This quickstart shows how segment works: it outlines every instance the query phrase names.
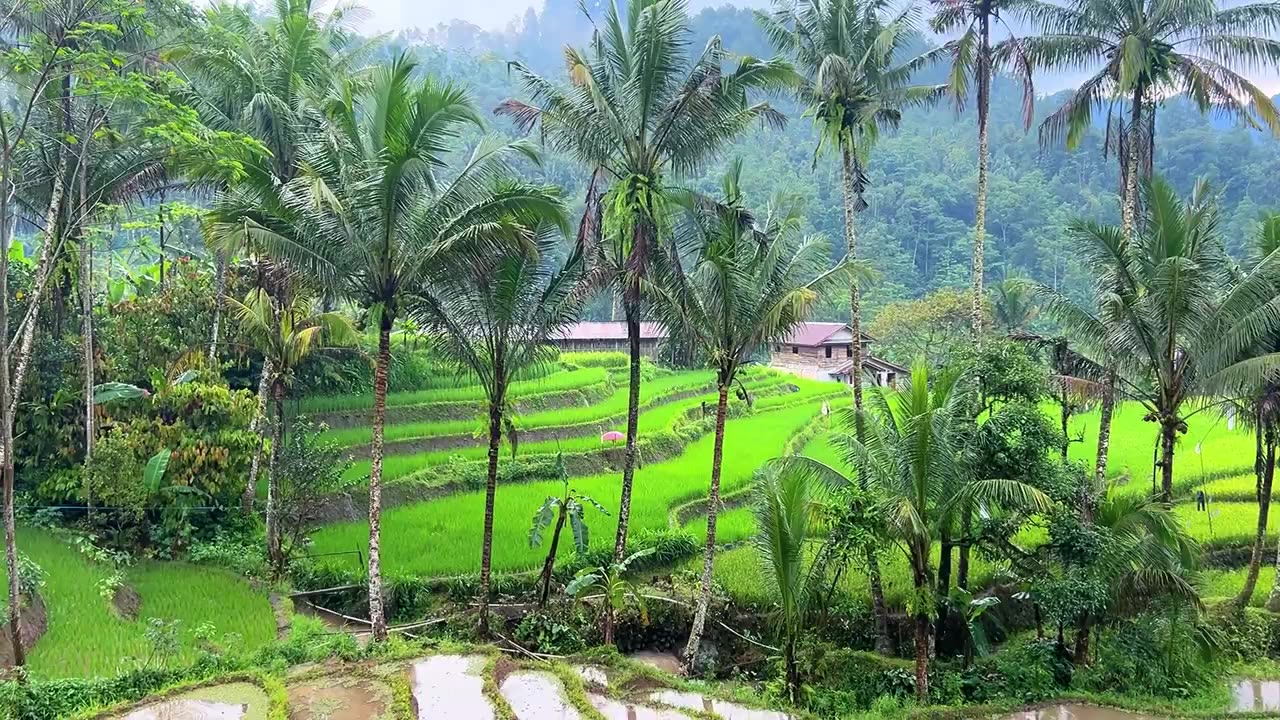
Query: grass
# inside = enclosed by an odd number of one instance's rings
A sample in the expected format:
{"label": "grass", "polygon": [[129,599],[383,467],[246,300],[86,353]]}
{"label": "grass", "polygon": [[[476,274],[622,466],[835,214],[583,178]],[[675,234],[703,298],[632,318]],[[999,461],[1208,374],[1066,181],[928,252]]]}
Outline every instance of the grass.
{"label": "grass", "polygon": [[[1193,536],[1201,542],[1248,544],[1252,542],[1257,528],[1257,507],[1255,503],[1235,502],[1210,502],[1206,511],[1198,511],[1195,502],[1177,504],[1175,511]],[[1280,523],[1279,512],[1269,513],[1267,537],[1274,538]]]}
{"label": "grass", "polygon": [[[466,447],[385,456],[383,466],[383,478],[388,481],[407,476],[428,466],[448,462],[455,458],[466,460],[481,460],[487,456],[487,447],[478,439],[476,444]],[[712,404],[717,400],[716,393],[710,392],[675,402],[667,403],[643,409],[639,417],[638,431],[640,437],[667,431],[679,415],[703,403]],[[573,436],[520,444],[519,455],[525,457],[562,451],[568,453],[592,451],[601,448],[599,436],[594,433],[584,436]],[[755,401],[757,409],[763,411],[785,404],[790,405],[830,395],[833,391],[832,384],[797,378],[798,392],[761,397]],[[368,459],[355,461],[342,477],[346,483],[356,484],[368,477],[371,464]],[[753,390],[778,384],[777,378],[769,374],[744,383]],[[625,424],[620,421],[614,429],[625,431]]]}
{"label": "grass", "polygon": [[[602,383],[608,379],[608,371],[603,368],[583,368],[556,372],[542,377],[513,383],[510,391],[513,398],[529,395],[560,392]],[[473,401],[485,399],[483,389],[476,384],[457,387],[449,387],[387,393],[387,406],[400,406],[447,402]],[[371,392],[357,395],[319,396],[302,398],[299,409],[306,414],[314,414],[371,409],[373,404],[373,396]]]}
{"label": "grass", "polygon": [[[1225,421],[1211,409],[1193,415],[1188,422],[1188,433],[1179,437],[1174,456],[1175,482],[1185,487],[1203,476],[1218,477],[1229,474],[1249,472],[1252,468],[1254,452],[1254,438],[1250,432],[1239,427],[1228,431]],[[1127,492],[1150,492],[1153,456],[1158,430],[1157,424],[1143,421],[1144,410],[1138,403],[1121,403],[1114,416],[1109,451],[1108,474],[1114,478],[1128,478],[1118,484]],[[1069,425],[1072,438],[1082,437],[1083,441],[1070,443],[1069,457],[1092,466],[1097,453],[1097,435],[1099,414],[1097,410],[1074,416]],[[1056,408],[1046,404],[1046,412],[1056,419]],[[1194,451],[1197,444],[1202,448],[1199,454]]]}
{"label": "grass", "polygon": [[[1247,567],[1229,570],[1215,569],[1206,570],[1202,574],[1200,588],[1201,597],[1206,599],[1223,598],[1234,598],[1242,589],[1247,572]],[[1274,563],[1264,561],[1260,569],[1259,577],[1249,604],[1254,607],[1263,607],[1274,584],[1276,570]]]}
{"label": "grass", "polygon": [[[601,421],[625,415],[627,409],[628,393],[626,385],[621,385],[606,400],[584,407],[566,407],[520,416],[516,426],[522,430],[561,426],[569,426]],[[417,422],[386,425],[384,433],[385,441],[391,441],[457,435],[480,432],[484,430],[482,415],[470,419]],[[714,382],[714,373],[707,371],[673,373],[644,383],[641,387],[641,403],[648,403],[668,395],[709,386]],[[324,436],[342,446],[366,445],[371,439],[371,427],[357,427],[328,431]]]}
{"label": "grass", "polygon": [[[718,553],[714,564],[713,575],[716,581],[736,603],[754,606],[767,606],[773,602],[773,591],[767,582],[762,581],[766,575],[761,567],[755,547],[750,544]],[[881,555],[880,559],[883,583],[886,600],[892,607],[903,607],[914,593],[908,561],[904,553],[895,546]],[[870,602],[869,584],[863,563],[854,558],[839,582],[838,593],[849,599]],[[970,574],[972,586],[981,586],[986,584],[1001,571],[1002,567],[989,561],[978,552],[971,556]],[[685,568],[696,572],[700,571],[702,558],[687,560]],[[940,550],[935,543],[930,566],[936,571]],[[809,551],[810,560],[816,550],[815,546]]]}
{"label": "grass", "polygon": [[[475,572],[480,557],[484,493],[470,492],[392,509],[383,513],[382,556],[384,570],[391,575],[444,576]],[[668,508],[678,503],[705,495],[710,472],[713,437],[710,433],[690,444],[681,456],[665,462],[642,466],[636,472],[631,512],[632,530],[666,528]],[[730,420],[727,425],[722,486],[725,494],[747,486],[755,469],[780,453],[786,440],[810,421],[819,408],[814,402]],[[496,571],[532,570],[540,561],[545,550],[528,547],[527,532],[532,514],[548,495],[560,492],[559,482],[539,482],[501,487],[497,495],[493,560]],[[367,546],[368,530],[365,521],[327,526],[313,535],[313,551],[320,554]],[[619,474],[612,472],[572,480],[572,486],[610,508],[617,506]],[[608,542],[616,530],[616,517],[588,511],[587,520],[594,543]]]}
{"label": "grass", "polygon": [[49,628],[28,657],[32,674],[41,678],[110,676],[133,666],[133,658],[145,657],[150,649],[144,633],[148,617],[180,621],[181,661],[194,660],[194,630],[205,622],[217,627],[216,641],[225,633],[239,633],[245,647],[256,648],[275,639],[275,619],[265,594],[251,589],[247,582],[223,570],[179,563],[145,563],[131,569],[126,579],[143,598],[138,621],[120,618],[98,591],[97,582],[109,573],[105,567],[90,562],[61,537],[41,530],[22,528],[19,534],[19,550],[44,568],[48,579],[41,593],[49,614]]}

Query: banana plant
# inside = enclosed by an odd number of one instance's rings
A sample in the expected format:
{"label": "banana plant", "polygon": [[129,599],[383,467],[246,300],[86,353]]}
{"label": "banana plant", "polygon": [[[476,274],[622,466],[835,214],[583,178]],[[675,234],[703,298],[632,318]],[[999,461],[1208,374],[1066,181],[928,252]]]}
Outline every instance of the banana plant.
{"label": "banana plant", "polygon": [[970,666],[975,655],[987,655],[990,651],[990,644],[985,627],[981,619],[986,612],[1001,602],[999,597],[993,596],[975,597],[973,593],[963,588],[956,587],[952,589],[947,599],[953,612],[964,621],[966,631],[964,653],[964,668]]}
{"label": "banana plant", "polygon": [[589,529],[583,520],[586,506],[593,507],[606,516],[610,514],[602,505],[591,498],[572,489],[564,465],[562,456],[558,456],[557,463],[563,483],[563,493],[559,496],[548,496],[534,516],[529,532],[529,544],[531,548],[540,546],[546,529],[554,524],[547,556],[545,560],[540,581],[541,587],[539,606],[544,609],[548,601],[554,566],[561,534],[567,521],[569,525],[576,552],[581,555],[587,550],[589,542]]}
{"label": "banana plant", "polygon": [[648,624],[647,604],[638,587],[624,576],[634,562],[654,554],[655,548],[650,547],[632,554],[619,562],[613,562],[606,566],[592,567],[580,570],[566,588],[566,594],[572,597],[584,597],[589,594],[602,596],[601,610],[603,622],[605,645],[613,645],[614,626],[617,612],[625,609],[630,604],[634,604],[640,613],[642,623]]}

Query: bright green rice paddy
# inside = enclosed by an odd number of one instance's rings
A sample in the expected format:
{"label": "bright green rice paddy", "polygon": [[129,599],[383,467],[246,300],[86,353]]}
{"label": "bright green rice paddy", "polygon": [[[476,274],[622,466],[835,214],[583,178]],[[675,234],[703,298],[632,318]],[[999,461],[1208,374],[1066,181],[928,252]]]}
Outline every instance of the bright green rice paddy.
{"label": "bright green rice paddy", "polygon": [[[382,521],[383,568],[390,575],[444,576],[471,572],[478,566],[482,528],[484,493],[470,492],[385,511]],[[631,511],[631,526],[634,530],[666,528],[669,507],[706,494],[710,475],[713,436],[707,435],[690,444],[680,457],[637,469]],[[726,494],[746,487],[760,465],[780,453],[787,438],[804,426],[816,414],[819,404],[814,402],[730,420],[727,425],[722,488]],[[496,571],[517,571],[535,568],[544,550],[528,548],[527,532],[531,515],[549,494],[560,492],[559,482],[541,482],[501,487],[497,495],[493,561]],[[327,526],[313,535],[315,553],[349,550],[367,545],[367,523],[356,522]],[[611,508],[617,508],[619,473],[610,473],[573,479],[572,486]],[[594,543],[608,543],[616,528],[616,518],[588,512],[587,518]]]}
{"label": "bright green rice paddy", "polygon": [[[150,650],[143,631],[149,617],[178,620],[182,643],[181,660],[194,659],[194,631],[205,622],[215,627],[214,642],[221,642],[227,633],[238,633],[242,647],[256,648],[274,640],[276,632],[275,618],[265,593],[253,590],[246,581],[220,568],[177,563],[146,562],[129,569],[125,580],[139,593],[142,603],[137,621],[121,618],[97,589],[97,582],[109,573],[105,567],[92,563],[62,538],[42,530],[22,529],[19,533],[19,550],[44,568],[48,579],[41,593],[49,613],[49,630],[38,642],[29,657],[29,668],[38,678],[109,676],[134,666],[134,658],[144,658]],[[0,578],[6,577],[0,566]]]}

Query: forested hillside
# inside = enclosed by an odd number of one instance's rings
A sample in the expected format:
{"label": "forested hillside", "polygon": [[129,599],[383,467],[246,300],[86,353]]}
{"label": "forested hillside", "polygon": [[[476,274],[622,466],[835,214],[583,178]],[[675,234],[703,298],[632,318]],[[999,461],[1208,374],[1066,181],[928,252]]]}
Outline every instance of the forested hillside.
{"label": "forested hillside", "polygon": [[[869,207],[858,222],[863,255],[881,271],[881,282],[865,299],[872,313],[886,302],[968,282],[976,188],[976,119],[970,102],[962,114],[947,100],[933,108],[906,113],[900,130],[884,135],[871,153]],[[1103,120],[1076,151],[1039,144],[1036,129],[1041,117],[1060,106],[1068,92],[1036,98],[1036,119],[1028,132],[1022,125],[1022,83],[1006,75],[993,84],[991,127],[991,183],[988,216],[988,280],[1019,274],[1083,295],[1088,279],[1076,263],[1064,231],[1068,221],[1081,217],[1111,221],[1119,218],[1117,162],[1103,155]],[[1167,99],[1158,116],[1155,168],[1181,191],[1189,191],[1197,178],[1206,178],[1223,197],[1224,237],[1234,255],[1243,253],[1244,241],[1262,210],[1280,205],[1280,142],[1213,116],[1205,117],[1182,98]],[[520,91],[506,64],[515,58],[563,80],[561,47],[568,41],[583,47],[591,31],[575,0],[549,0],[541,15],[528,13],[504,33],[485,33],[460,23],[428,33],[408,33],[389,39],[384,52],[412,49],[431,72],[469,86],[485,110]],[[814,156],[818,136],[811,122],[788,97],[772,100],[791,120],[784,131],[759,129],[737,141],[715,166],[707,167],[693,186],[714,190],[730,156],[742,157],[745,195],[761,203],[781,192],[803,196],[810,230],[837,240],[832,257],[842,254],[838,164],[834,155]],[[700,11],[693,19],[694,46],[717,33],[732,52],[757,56],[773,55],[750,10],[728,6]],[[579,197],[586,178],[578,165],[551,152],[538,174]],[[821,313],[834,320],[842,316],[841,304],[832,298]],[[942,82],[944,67],[920,75],[919,83]],[[494,118],[494,129],[515,132],[506,119]],[[609,303],[597,302],[592,311],[607,314]]]}

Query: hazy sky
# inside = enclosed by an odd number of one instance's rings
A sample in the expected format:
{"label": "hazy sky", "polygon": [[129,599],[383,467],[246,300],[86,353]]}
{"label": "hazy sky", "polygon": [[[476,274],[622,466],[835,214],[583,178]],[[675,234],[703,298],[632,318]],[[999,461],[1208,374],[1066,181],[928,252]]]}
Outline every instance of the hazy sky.
{"label": "hazy sky", "polygon": [[[413,27],[428,28],[455,18],[467,21],[486,29],[493,30],[503,29],[514,18],[521,15],[531,6],[540,11],[544,3],[539,0],[360,0],[358,4],[370,11],[371,16],[365,24],[365,30],[381,32]],[[695,12],[705,7],[729,4],[730,0],[691,0],[690,9]],[[732,0],[732,4],[759,6],[767,4],[767,0]]]}

